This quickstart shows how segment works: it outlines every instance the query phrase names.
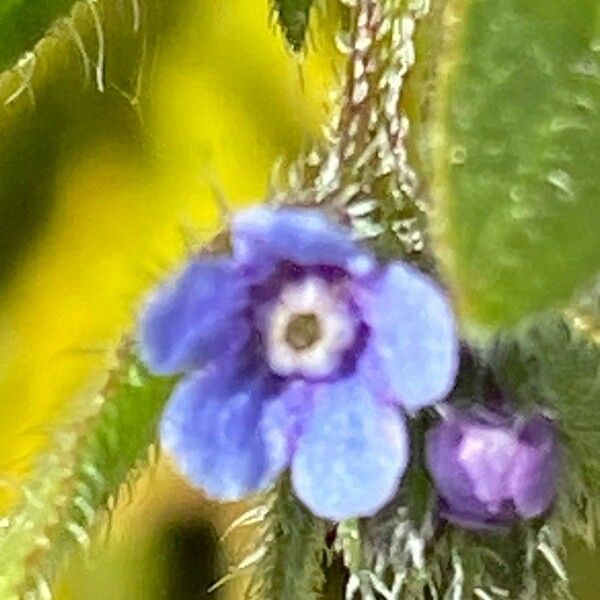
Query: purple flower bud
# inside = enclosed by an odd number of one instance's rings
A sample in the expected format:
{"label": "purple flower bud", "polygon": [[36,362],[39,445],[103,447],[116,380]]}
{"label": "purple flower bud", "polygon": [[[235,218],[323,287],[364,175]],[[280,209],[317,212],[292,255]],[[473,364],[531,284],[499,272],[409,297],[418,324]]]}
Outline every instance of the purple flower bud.
{"label": "purple flower bud", "polygon": [[539,415],[526,419],[520,416],[489,412],[453,412],[428,432],[426,442],[427,464],[439,496],[441,517],[467,528],[480,529],[507,526],[519,518],[526,519],[538,516],[547,510],[555,497],[557,481],[557,444],[554,426],[550,420]]}

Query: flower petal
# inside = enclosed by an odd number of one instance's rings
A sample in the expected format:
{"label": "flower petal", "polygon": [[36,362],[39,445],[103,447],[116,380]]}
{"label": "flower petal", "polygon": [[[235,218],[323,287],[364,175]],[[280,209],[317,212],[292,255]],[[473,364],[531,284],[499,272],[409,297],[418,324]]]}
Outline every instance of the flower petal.
{"label": "flower petal", "polygon": [[395,407],[378,403],[360,379],[351,377],[332,383],[315,385],[313,389],[314,412],[306,423],[292,460],[292,481],[298,497],[317,515],[335,520],[372,515],[393,497],[407,466],[409,450],[408,436],[402,416]]}
{"label": "flower petal", "polygon": [[387,267],[382,277],[371,284],[366,283],[358,294],[364,318],[371,330],[369,343],[361,360],[361,366],[372,381],[378,385],[378,391],[396,400],[409,411],[415,411],[444,398],[451,390],[457,373],[459,349],[454,318],[450,305],[443,291],[432,279],[410,267],[397,263]]}
{"label": "flower petal", "polygon": [[554,429],[550,421],[543,417],[536,417],[528,422],[521,435],[519,449],[515,456],[513,470],[509,485],[510,491],[517,510],[522,517],[531,518],[539,515],[548,509],[554,498],[557,484],[557,467],[555,435]]}
{"label": "flower petal", "polygon": [[352,240],[350,233],[330,220],[321,211],[295,208],[284,208],[276,210],[265,207],[258,207],[241,212],[234,217],[232,225],[234,257],[242,263],[254,263],[262,261],[264,264],[284,260],[303,266],[328,265],[344,268],[350,274],[362,275],[371,271],[375,264],[373,257]]}
{"label": "flower petal", "polygon": [[236,275],[228,258],[206,258],[193,260],[176,276],[156,290],[143,308],[139,324],[139,338],[142,358],[153,372],[161,374],[169,374],[196,368],[223,353],[233,353],[239,350],[248,339],[249,329],[240,312],[247,299],[244,279]]}
{"label": "flower petal", "polygon": [[426,457],[427,467],[433,478],[437,490],[440,495],[453,505],[459,505],[475,501],[473,486],[467,473],[458,460],[458,454],[463,438],[463,434],[460,424],[452,419],[442,421],[426,433]]}
{"label": "flower petal", "polygon": [[214,365],[206,371],[189,376],[177,387],[165,411],[161,424],[161,444],[172,456],[178,468],[191,483],[204,491],[208,496],[222,501],[236,500],[268,486],[286,466],[285,458],[280,452],[272,451],[268,440],[264,439],[260,429],[261,412],[266,392],[266,383],[260,378],[249,379],[242,376],[233,376]]}
{"label": "flower petal", "polygon": [[312,413],[313,403],[312,384],[301,379],[297,379],[283,387],[277,395],[265,404],[261,421],[261,431],[264,439],[268,441],[269,447],[274,455],[281,456],[282,461],[288,463],[293,455],[297,442],[301,435],[305,425]]}

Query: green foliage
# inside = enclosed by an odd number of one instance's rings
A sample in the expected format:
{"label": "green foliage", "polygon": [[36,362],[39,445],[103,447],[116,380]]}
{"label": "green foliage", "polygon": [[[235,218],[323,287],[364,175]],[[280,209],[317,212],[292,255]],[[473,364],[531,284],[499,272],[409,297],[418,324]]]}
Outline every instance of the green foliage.
{"label": "green foliage", "polygon": [[421,600],[424,588],[437,597],[476,598],[483,600],[499,600],[505,598],[524,600],[566,600],[571,598],[563,562],[562,540],[555,530],[548,526],[526,524],[506,531],[478,533],[458,530],[448,527],[439,537],[428,561],[426,586],[417,587],[418,579],[413,579],[411,599]]}
{"label": "green foliage", "polygon": [[74,2],[70,0],[44,0],[33,2],[26,0],[4,0],[0,6],[0,70],[6,69],[22,55],[33,47],[46,32],[54,21],[66,14]]}
{"label": "green foliage", "polygon": [[563,561],[564,555],[560,523],[554,522],[544,525],[535,522],[500,531],[470,532],[432,521],[432,513],[419,527],[400,503],[369,520],[363,521],[358,529],[343,528],[344,537],[340,544],[346,555],[351,574],[348,585],[348,597],[368,598],[381,597],[391,600],[422,600],[426,598],[477,598],[481,600],[498,600],[508,598],[518,600],[561,599],[571,598]]}
{"label": "green foliage", "polygon": [[448,0],[442,24],[445,39],[438,57],[433,123],[429,143],[432,151],[434,194],[437,205],[433,224],[440,258],[457,299],[463,318],[492,327],[513,323],[525,315],[565,301],[597,271],[600,260],[600,212],[597,201],[597,179],[600,166],[600,54],[600,4],[588,0],[524,1]]}
{"label": "green foliage", "polygon": [[80,402],[71,421],[55,431],[50,448],[40,456],[38,465],[30,480],[23,487],[23,501],[6,520],[6,528],[0,531],[0,597],[4,600],[15,600],[25,597],[33,599],[49,597],[53,578],[72,550],[79,546],[86,547],[90,541],[90,535],[117,500],[122,486],[131,485],[149,459],[149,452],[155,442],[156,426],[174,383],[173,379],[152,377],[134,354],[128,343],[120,349],[119,364],[110,374],[103,390],[93,401]]}
{"label": "green foliage", "polygon": [[[148,59],[154,47],[159,27],[168,17],[159,8],[159,0],[132,0],[128,3],[121,0],[79,0],[68,4],[71,9],[57,13],[55,20],[48,12],[48,21],[38,35],[24,39],[25,46],[19,49],[19,54],[11,60],[7,54],[6,63],[2,62],[2,38],[0,34],[0,63],[5,70],[0,69],[0,132],[23,114],[23,110],[42,103],[49,91],[62,90],[65,104],[73,89],[82,88],[91,82],[99,92],[117,91],[137,112],[140,108],[141,85],[146,82]],[[46,2],[29,3],[18,1],[14,7],[34,6],[39,8],[15,8],[18,14],[43,14],[41,6],[48,6]],[[0,7],[0,20],[5,15]],[[12,13],[7,8],[6,19]],[[56,1],[49,4],[57,5]]]}
{"label": "green foliage", "polygon": [[293,495],[289,478],[286,474],[281,479],[268,500],[268,510],[252,554],[260,557],[248,587],[246,596],[248,600],[317,600],[324,585],[324,567],[328,559],[328,550],[326,544],[327,525],[323,521],[313,516]]}
{"label": "green foliage", "polygon": [[298,52],[302,50],[304,46],[310,18],[310,13],[315,0],[273,0],[273,9],[277,16],[278,21],[286,39],[293,51]]}

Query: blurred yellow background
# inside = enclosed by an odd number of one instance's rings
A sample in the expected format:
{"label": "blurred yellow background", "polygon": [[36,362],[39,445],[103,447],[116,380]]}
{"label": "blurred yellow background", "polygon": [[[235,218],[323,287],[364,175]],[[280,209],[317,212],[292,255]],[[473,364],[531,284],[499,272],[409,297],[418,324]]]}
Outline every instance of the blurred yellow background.
{"label": "blurred yellow background", "polygon": [[[150,72],[142,73],[141,111],[121,84],[119,69],[130,72],[136,87],[139,65],[121,65],[122,58],[107,44],[106,89],[100,94],[93,81],[59,80],[37,96],[34,109],[25,94],[10,108],[10,125],[0,131],[0,179],[5,178],[0,209],[0,250],[6,250],[0,264],[0,423],[5,424],[0,442],[0,471],[7,482],[1,499],[5,508],[15,499],[17,483],[45,442],[46,434],[67,401],[98,382],[105,363],[105,352],[121,333],[132,326],[140,296],[156,278],[184,257],[189,244],[209,239],[220,223],[219,194],[232,207],[259,201],[265,196],[273,166],[279,158],[292,158],[316,136],[324,119],[324,104],[333,80],[332,51],[325,35],[313,41],[320,49],[301,61],[289,53],[273,23],[267,2],[219,1],[174,1],[172,13],[153,20],[159,43]],[[177,582],[158,581],[160,568],[146,562],[152,554],[167,569],[168,548],[189,544],[201,554],[209,551],[216,531],[222,531],[242,507],[220,510],[204,503],[161,465],[151,477],[137,485],[133,502],[118,513],[108,546],[99,542],[91,570],[80,564],[62,586],[64,598],[176,598]],[[120,45],[127,36],[134,38],[125,55],[134,62],[143,44],[143,30],[137,37],[120,24],[123,15],[106,15],[107,41]],[[227,565],[209,565],[210,557],[188,557],[189,572],[206,571],[208,577],[224,573]],[[165,542],[160,541],[162,521],[192,524],[189,528],[165,525]],[[198,577],[199,598],[209,582]],[[85,39],[93,61],[94,40]],[[194,547],[205,537],[207,548]]]}
{"label": "blurred yellow background", "polygon": [[[6,507],[14,500],[18,482],[45,441],[46,433],[66,402],[97,381],[105,364],[105,351],[133,322],[140,296],[156,278],[183,257],[189,244],[210,238],[219,224],[218,194],[232,207],[259,201],[265,196],[272,168],[279,158],[292,158],[318,136],[336,67],[331,39],[324,32],[314,34],[313,48],[302,61],[288,52],[272,21],[267,1],[227,0],[173,2],[171,12],[157,19],[158,53],[144,60],[153,67],[140,80],[134,57],[143,47],[142,32],[133,40],[134,52],[122,41],[128,37],[115,25],[115,43],[122,55],[107,53],[106,91],[100,93],[92,81],[59,81],[31,107],[24,96],[11,110],[12,125],[0,130],[0,246],[0,424],[0,469],[5,483],[0,505]],[[89,560],[77,562],[62,583],[62,597],[74,600],[116,599],[203,598],[211,577],[225,572],[228,560],[216,552],[216,538],[243,507],[222,508],[205,503],[161,464],[136,487],[134,497],[117,515],[108,543],[97,543]],[[129,92],[117,73],[128,60],[125,70],[131,73]],[[232,584],[224,589],[230,598],[239,598],[239,588]],[[191,578],[188,587],[200,591],[188,596],[180,581]],[[585,581],[587,566],[575,571]],[[133,93],[139,81],[142,86],[140,99]]]}

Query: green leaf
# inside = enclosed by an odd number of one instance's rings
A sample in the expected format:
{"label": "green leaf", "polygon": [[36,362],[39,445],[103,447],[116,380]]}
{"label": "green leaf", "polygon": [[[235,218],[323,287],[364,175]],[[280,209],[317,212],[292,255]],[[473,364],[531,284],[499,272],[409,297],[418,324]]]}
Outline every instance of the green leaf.
{"label": "green leaf", "polygon": [[298,52],[304,47],[306,34],[309,24],[310,12],[315,0],[273,0],[273,9],[277,16],[278,21],[286,39],[293,51]]}
{"label": "green leaf", "polygon": [[[564,552],[561,536],[551,527],[547,525],[540,527],[534,524],[520,524],[511,529],[492,532],[479,532],[462,530],[450,527],[441,533],[428,560],[428,572],[430,576],[426,588],[431,596],[443,598],[478,598],[484,600],[507,598],[518,600],[572,600],[563,564]],[[416,600],[422,599],[422,591],[415,582],[407,597]]]}
{"label": "green leaf", "polygon": [[261,557],[256,564],[252,578],[247,589],[246,595],[249,600],[317,600],[325,582],[324,567],[328,557],[328,550],[326,544],[327,527],[324,521],[312,515],[293,495],[289,476],[285,475],[281,479],[268,501],[268,512],[263,524],[262,529],[253,548],[252,555]]}
{"label": "green leaf", "polygon": [[529,313],[561,303],[597,272],[600,262],[600,212],[597,198],[600,146],[600,4],[586,0],[502,0],[448,0],[443,21],[444,38],[436,70],[434,113],[430,140],[436,209],[432,222],[438,253],[464,318],[490,327],[513,323]]}
{"label": "green leaf", "polygon": [[41,456],[37,467],[30,480],[23,485],[23,501],[6,520],[6,528],[0,531],[0,597],[4,600],[17,600],[21,598],[48,598],[55,575],[73,550],[89,544],[91,534],[118,498],[122,486],[131,485],[149,459],[149,453],[155,441],[157,424],[174,383],[173,378],[157,378],[150,375],[126,343],[122,348],[118,367],[110,373],[105,388],[96,399],[87,398],[75,407],[75,416],[65,425],[54,432],[51,446]]}
{"label": "green leaf", "polygon": [[[2,129],[18,119],[24,111],[43,102],[49,92],[61,89],[68,98],[74,85],[81,89],[90,83],[100,92],[118,92],[136,111],[140,110],[142,86],[146,81],[149,54],[155,46],[160,27],[169,17],[159,10],[159,0],[80,0],[69,3],[70,9],[52,16],[48,12],[48,23],[42,27],[38,35],[34,35],[16,55],[7,52],[4,63],[2,51],[2,20],[4,14],[0,8],[0,108],[0,141]],[[46,5],[45,1],[36,3],[24,2],[15,5]],[[35,10],[20,9],[27,15]],[[4,17],[8,20],[9,11]]]}
{"label": "green leaf", "polygon": [[54,21],[67,13],[70,7],[74,4],[73,0],[41,0],[33,2],[26,0],[4,0],[0,6],[0,70],[4,70],[17,60],[19,56],[32,48],[44,35]]}

